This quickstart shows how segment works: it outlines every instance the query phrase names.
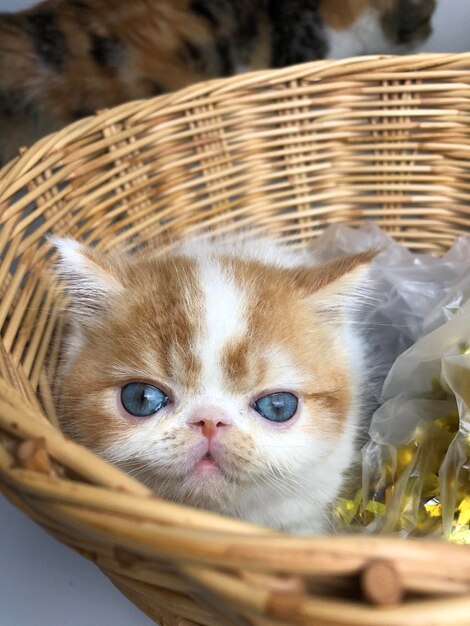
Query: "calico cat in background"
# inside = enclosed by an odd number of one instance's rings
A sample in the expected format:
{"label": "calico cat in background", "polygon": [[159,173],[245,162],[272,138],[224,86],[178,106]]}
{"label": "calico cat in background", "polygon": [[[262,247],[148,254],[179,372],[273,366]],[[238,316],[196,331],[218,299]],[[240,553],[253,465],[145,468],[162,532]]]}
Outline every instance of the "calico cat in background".
{"label": "calico cat in background", "polygon": [[13,14],[0,14],[0,164],[13,157],[21,145],[29,145],[40,137],[103,108],[172,91],[198,81],[257,69],[281,67],[310,60],[370,54],[407,52],[429,35],[436,0],[46,0],[30,9]]}
{"label": "calico cat in background", "polygon": [[366,385],[365,348],[354,319],[358,304],[370,293],[369,264],[375,253],[364,252],[316,265],[302,252],[288,251],[264,240],[233,244],[220,242],[184,243],[171,252],[158,255],[147,249],[130,256],[116,252],[106,254],[70,239],[54,239],[60,255],[58,271],[70,295],[69,330],[56,396],[60,423],[65,433],[147,484],[161,497],[294,533],[321,533],[329,530],[331,509],[351,462],[364,422],[363,392]]}

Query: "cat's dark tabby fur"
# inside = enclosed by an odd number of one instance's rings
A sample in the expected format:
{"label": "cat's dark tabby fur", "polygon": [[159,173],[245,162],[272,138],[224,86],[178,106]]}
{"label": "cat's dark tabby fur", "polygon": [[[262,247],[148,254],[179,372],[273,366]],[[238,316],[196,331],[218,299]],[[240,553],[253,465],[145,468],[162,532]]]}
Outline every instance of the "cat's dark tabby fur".
{"label": "cat's dark tabby fur", "polygon": [[12,158],[20,145],[29,145],[39,137],[98,110],[133,99],[145,98],[177,89],[194,82],[255,69],[278,67],[326,57],[339,57],[373,53],[395,53],[409,50],[429,35],[436,0],[79,0],[78,0],[47,0],[26,11],[0,15],[0,163]]}

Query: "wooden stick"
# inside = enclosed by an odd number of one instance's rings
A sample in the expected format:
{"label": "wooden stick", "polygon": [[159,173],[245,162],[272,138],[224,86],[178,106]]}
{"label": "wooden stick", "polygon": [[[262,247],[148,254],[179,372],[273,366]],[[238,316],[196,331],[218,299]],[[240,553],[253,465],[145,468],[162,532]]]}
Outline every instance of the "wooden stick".
{"label": "wooden stick", "polygon": [[360,576],[362,591],[364,596],[367,601],[373,604],[381,606],[392,606],[398,604],[402,601],[404,593],[402,582],[393,564],[388,561],[378,560],[374,560],[364,566]]}

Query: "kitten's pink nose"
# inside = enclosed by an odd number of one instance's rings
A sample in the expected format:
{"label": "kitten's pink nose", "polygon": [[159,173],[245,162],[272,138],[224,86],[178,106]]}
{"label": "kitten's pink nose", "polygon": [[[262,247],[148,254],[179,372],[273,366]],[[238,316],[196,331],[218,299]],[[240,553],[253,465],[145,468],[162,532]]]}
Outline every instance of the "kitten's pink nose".
{"label": "kitten's pink nose", "polygon": [[192,414],[189,420],[190,426],[201,429],[202,434],[208,439],[215,437],[223,428],[230,425],[231,421],[222,410],[216,408],[208,407],[204,409],[199,409]]}

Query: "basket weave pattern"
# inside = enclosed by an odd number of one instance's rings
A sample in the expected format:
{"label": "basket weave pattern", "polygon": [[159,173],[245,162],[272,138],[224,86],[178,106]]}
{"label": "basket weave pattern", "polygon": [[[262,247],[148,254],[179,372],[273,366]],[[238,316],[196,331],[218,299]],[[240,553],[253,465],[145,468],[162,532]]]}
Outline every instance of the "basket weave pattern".
{"label": "basket weave pattern", "polygon": [[[67,234],[107,249],[119,243],[130,247],[164,236],[170,241],[183,233],[228,232],[248,225],[297,246],[305,245],[328,225],[342,221],[353,225],[370,218],[410,248],[440,253],[458,236],[470,231],[470,54],[462,54],[320,62],[204,83],[160,98],[127,104],[79,122],[38,142],[0,171],[0,489],[16,505],[63,542],[91,558],[132,601],[165,626],[285,625],[304,624],[319,626],[469,625],[470,621],[470,551],[465,547],[435,543],[364,537],[292,538],[244,523],[160,501],[147,488],[59,434],[52,387],[59,357],[62,323],[57,319],[62,297],[46,272],[53,260],[43,233]],[[378,561],[385,561],[392,591],[407,592],[404,603],[381,609],[356,597],[382,601],[369,575]]]}

